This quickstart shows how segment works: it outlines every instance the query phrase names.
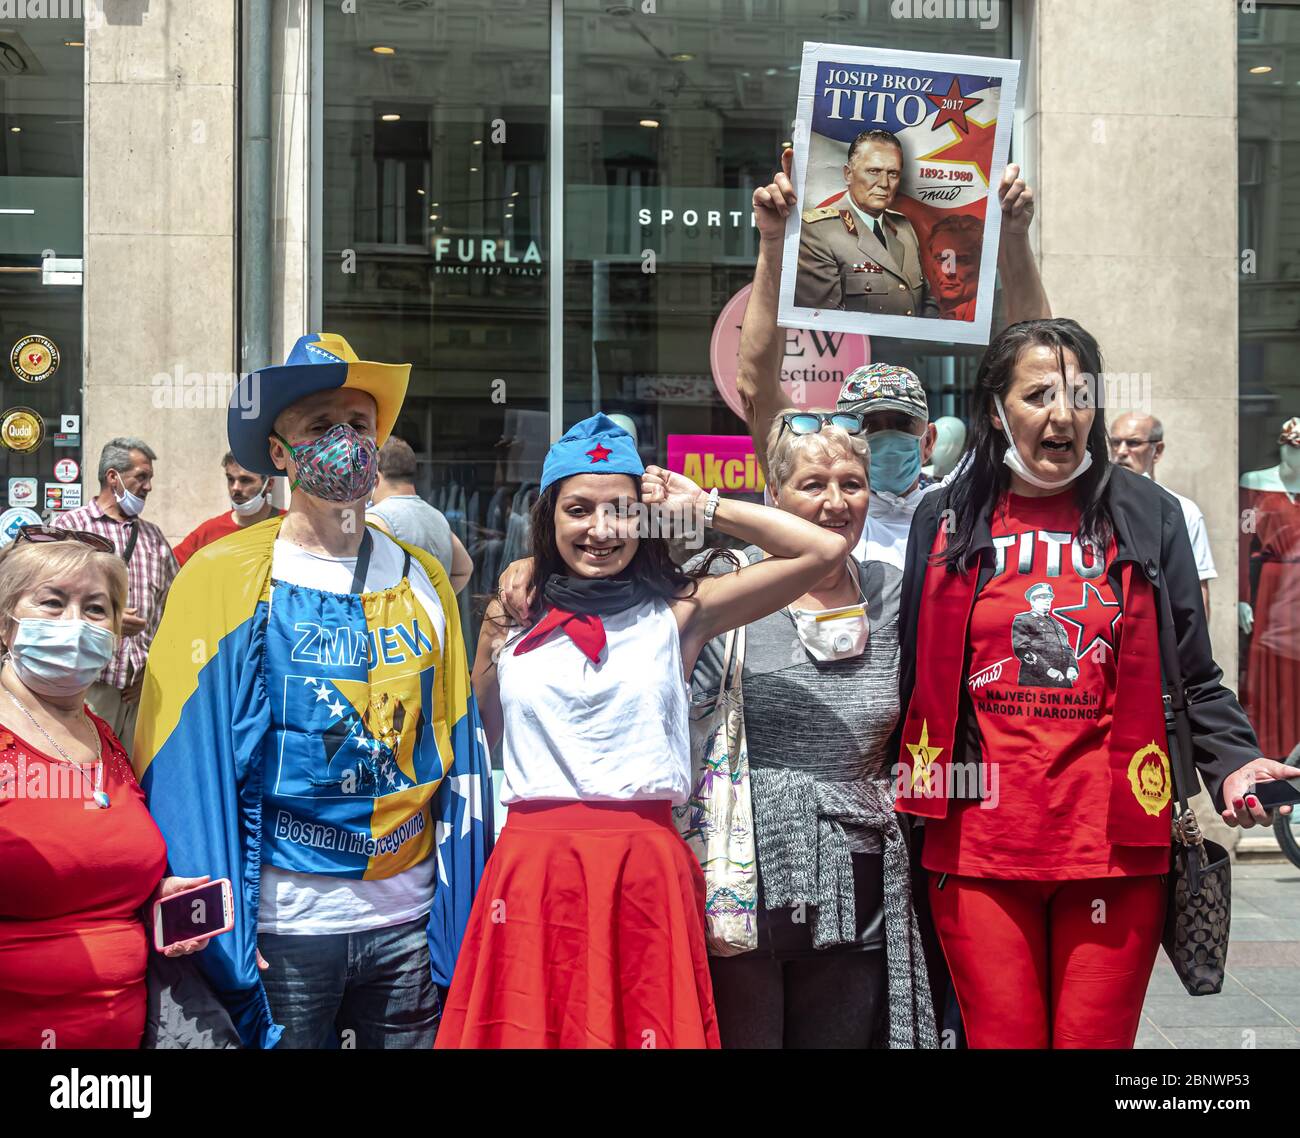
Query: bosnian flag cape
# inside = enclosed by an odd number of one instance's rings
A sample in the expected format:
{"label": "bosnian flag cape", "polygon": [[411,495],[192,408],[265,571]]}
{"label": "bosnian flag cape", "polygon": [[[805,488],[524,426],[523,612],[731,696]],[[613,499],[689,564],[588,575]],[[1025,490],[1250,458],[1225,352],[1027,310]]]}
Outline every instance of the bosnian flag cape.
{"label": "bosnian flag cape", "polygon": [[[272,698],[288,699],[301,686],[267,675],[267,637],[273,545],[283,519],[276,517],[200,549],[173,582],[147,664],[133,753],[134,768],[168,847],[169,873],[232,880],[236,924],[193,957],[228,1010],[245,1046],[272,1048],[280,1038],[255,961],[263,848],[282,835],[264,832],[263,799],[277,789]],[[470,682],[456,596],[440,563],[420,549],[402,546],[433,583],[446,620],[440,666],[428,665],[417,674],[424,691],[413,763],[411,746],[383,747],[395,738],[391,722],[378,735],[366,730],[355,710],[336,700],[340,738],[320,737],[321,754],[396,755],[382,772],[391,788],[424,798],[404,829],[420,833],[409,849],[430,849],[438,864],[428,935],[434,982],[447,987],[494,830],[488,752]],[[401,793],[329,797],[329,783],[320,782],[316,811],[351,811],[354,824],[360,807],[360,831],[321,825],[341,835],[316,853],[322,864],[309,870],[357,878],[389,876],[393,861],[382,856],[389,833],[392,811],[404,803]],[[342,676],[352,667],[360,679],[336,681],[338,691],[365,690],[367,667],[377,664],[374,634],[349,657],[330,661]],[[379,664],[401,649],[401,638],[383,628]],[[314,740],[310,730],[295,743],[299,750]],[[389,696],[379,693],[375,703],[390,710]],[[425,818],[433,822],[432,836],[423,830]]]}

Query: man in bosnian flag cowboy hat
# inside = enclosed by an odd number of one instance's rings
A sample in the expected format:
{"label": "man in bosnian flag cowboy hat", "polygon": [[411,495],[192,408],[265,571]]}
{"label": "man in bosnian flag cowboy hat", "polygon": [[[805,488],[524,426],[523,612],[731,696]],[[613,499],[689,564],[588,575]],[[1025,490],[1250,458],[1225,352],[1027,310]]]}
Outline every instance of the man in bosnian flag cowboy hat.
{"label": "man in bosnian flag cowboy hat", "polygon": [[300,337],[285,364],[242,377],[228,408],[229,447],[239,465],[259,474],[287,476],[291,491],[288,511],[195,552],[173,585],[146,677],[133,759],[151,809],[166,838],[172,867],[202,866],[200,873],[232,879],[236,901],[235,928],[210,942],[201,966],[228,1010],[246,1047],[430,1047],[439,1017],[439,986],[447,987],[492,834],[489,760],[469,679],[457,604],[445,571],[434,558],[363,523],[366,501],[377,479],[377,450],[393,429],[406,392],[411,365],[363,362],[342,336],[322,333]]}

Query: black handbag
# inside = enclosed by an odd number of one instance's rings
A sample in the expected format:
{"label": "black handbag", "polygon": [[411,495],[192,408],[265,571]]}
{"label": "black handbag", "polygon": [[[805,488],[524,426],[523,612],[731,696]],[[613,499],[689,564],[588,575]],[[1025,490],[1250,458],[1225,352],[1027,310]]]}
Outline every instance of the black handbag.
{"label": "black handbag", "polygon": [[1165,689],[1163,697],[1175,801],[1174,805],[1171,867],[1168,877],[1168,900],[1162,945],[1186,991],[1194,996],[1220,993],[1224,982],[1230,927],[1231,887],[1231,862],[1225,848],[1204,838],[1188,802],[1198,788],[1190,720],[1187,710],[1171,607],[1162,577],[1158,621]]}

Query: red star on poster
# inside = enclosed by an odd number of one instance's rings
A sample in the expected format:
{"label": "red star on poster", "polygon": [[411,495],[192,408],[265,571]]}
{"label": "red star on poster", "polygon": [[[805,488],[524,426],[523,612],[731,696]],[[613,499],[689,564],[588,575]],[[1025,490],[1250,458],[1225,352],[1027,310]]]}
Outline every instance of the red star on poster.
{"label": "red star on poster", "polygon": [[996,129],[996,118],[985,126],[972,119],[968,124],[970,128],[967,134],[957,136],[953,141],[929,154],[922,155],[921,159],[939,159],[950,162],[968,162],[975,165],[987,184],[990,178],[991,160]]}
{"label": "red star on poster", "polygon": [[592,464],[602,461],[608,461],[609,456],[612,452],[599,443],[591,450],[585,452],[591,459]]}
{"label": "red star on poster", "polygon": [[1103,599],[1098,589],[1089,582],[1084,582],[1081,601],[1078,605],[1054,608],[1051,614],[1066,626],[1067,633],[1073,633],[1075,658],[1080,660],[1099,642],[1107,646],[1113,655],[1115,650],[1115,625],[1121,615],[1121,605],[1116,601],[1108,602]]}
{"label": "red star on poster", "polygon": [[926,98],[938,107],[938,114],[932,127],[932,131],[938,129],[948,122],[952,122],[963,134],[968,133],[968,125],[965,113],[985,100],[965,97],[961,94],[959,81],[954,75],[948,92],[944,94],[926,94]]}

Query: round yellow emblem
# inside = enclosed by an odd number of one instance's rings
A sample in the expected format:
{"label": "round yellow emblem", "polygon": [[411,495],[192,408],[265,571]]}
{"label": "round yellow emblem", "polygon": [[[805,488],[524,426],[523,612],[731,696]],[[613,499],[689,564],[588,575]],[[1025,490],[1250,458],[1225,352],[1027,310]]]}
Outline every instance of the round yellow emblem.
{"label": "round yellow emblem", "polygon": [[1169,758],[1163,749],[1153,742],[1135,753],[1128,766],[1128,778],[1133,794],[1146,813],[1152,816],[1158,816],[1169,802],[1171,797],[1171,779]]}
{"label": "round yellow emblem", "polygon": [[39,383],[53,376],[59,367],[60,357],[57,346],[45,336],[31,335],[22,338],[15,344],[11,354],[11,367],[17,377],[27,383]]}
{"label": "round yellow emblem", "polygon": [[22,453],[33,451],[42,443],[44,435],[44,425],[41,416],[30,408],[18,407],[4,412],[0,422],[0,442],[8,449]]}

